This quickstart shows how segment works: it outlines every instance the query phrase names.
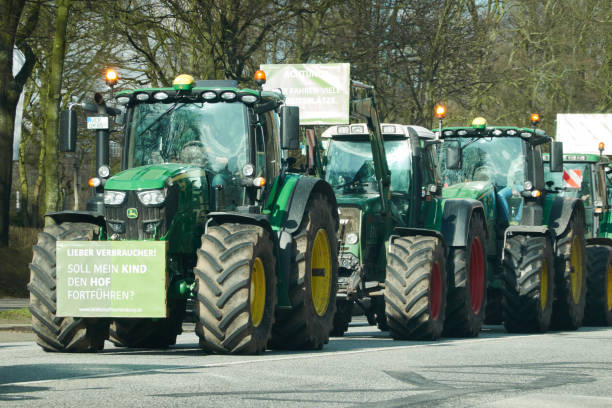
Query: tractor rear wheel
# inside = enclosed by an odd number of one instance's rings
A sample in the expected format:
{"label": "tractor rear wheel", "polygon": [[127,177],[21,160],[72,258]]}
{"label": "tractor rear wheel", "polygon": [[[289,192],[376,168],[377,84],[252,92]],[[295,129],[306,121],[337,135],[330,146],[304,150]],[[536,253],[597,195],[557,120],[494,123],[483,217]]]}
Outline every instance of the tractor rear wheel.
{"label": "tractor rear wheel", "polygon": [[503,302],[504,324],[508,332],[544,332],[548,330],[551,321],[554,284],[553,254],[549,239],[541,236],[532,236],[516,235],[506,239],[504,263],[505,282]]}
{"label": "tractor rear wheel", "polygon": [[574,213],[567,229],[557,240],[557,248],[555,256],[555,300],[553,307],[552,327],[556,329],[575,330],[582,325],[586,300],[587,278],[586,257],[584,235],[584,222],[582,217]]}
{"label": "tractor rear wheel", "polygon": [[427,236],[397,237],[390,246],[386,275],[386,279],[384,295],[387,320],[391,336],[395,339],[436,340],[442,333],[445,316],[447,296],[447,283],[444,246],[439,238]]}
{"label": "tractor rear wheel", "polygon": [[182,333],[182,323],[185,313],[186,303],[185,299],[180,301],[175,301],[169,304],[169,317],[160,319],[142,318],[123,318],[112,320],[110,328],[110,336],[109,340],[119,347],[146,348],[165,348],[176,343],[176,339],[178,334]]}
{"label": "tractor rear wheel", "polygon": [[336,312],[334,315],[333,328],[330,334],[332,336],[338,337],[342,337],[347,330],[352,319],[352,310],[353,302],[345,299],[337,299],[336,304]]}
{"label": "tractor rear wheel", "polygon": [[449,289],[445,325],[443,335],[449,337],[477,337],[479,333],[483,323],[486,300],[486,253],[485,249],[486,237],[482,217],[475,215],[471,218],[467,247],[459,248],[452,248],[448,258],[451,287]]}
{"label": "tractor rear wheel", "polygon": [[199,337],[200,347],[210,352],[236,354],[258,354],[264,351],[270,338],[277,298],[277,290],[276,263],[273,248],[272,238],[267,230],[259,226],[230,223],[217,226],[210,226],[202,237],[202,245],[198,253],[198,261],[194,270],[197,290],[196,311],[198,318],[196,325],[196,333]]}
{"label": "tractor rear wheel", "polygon": [[78,223],[67,222],[60,224],[47,226],[39,235],[37,243],[33,248],[33,260],[29,266],[30,272],[30,280],[28,287],[30,294],[30,309],[32,316],[32,329],[36,337],[36,341],[45,351],[66,352],[95,352],[103,349],[104,343],[108,336],[109,322],[104,319],[99,319],[56,316],[57,305],[56,288],[56,242],[60,240],[65,241],[92,241],[97,239],[99,227],[86,223]]}
{"label": "tractor rear wheel", "polygon": [[289,295],[291,310],[277,312],[277,320],[272,333],[271,347],[278,349],[320,349],[327,343],[334,324],[333,320],[336,310],[336,300],[338,267],[337,260],[336,223],[332,206],[327,197],[316,192],[309,198],[301,225],[294,235],[295,253],[289,275]]}
{"label": "tractor rear wheel", "polygon": [[593,326],[608,326],[612,325],[612,248],[604,245],[590,245],[586,247],[587,259],[587,295],[585,311],[585,324]]}

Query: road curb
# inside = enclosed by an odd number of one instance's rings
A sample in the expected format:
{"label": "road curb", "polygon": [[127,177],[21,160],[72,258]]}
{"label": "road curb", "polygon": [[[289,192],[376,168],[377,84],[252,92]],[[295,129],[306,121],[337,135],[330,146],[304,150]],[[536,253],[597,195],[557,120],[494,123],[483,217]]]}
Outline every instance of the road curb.
{"label": "road curb", "polygon": [[4,324],[0,325],[0,331],[8,331],[27,332],[31,332],[32,328],[31,324]]}

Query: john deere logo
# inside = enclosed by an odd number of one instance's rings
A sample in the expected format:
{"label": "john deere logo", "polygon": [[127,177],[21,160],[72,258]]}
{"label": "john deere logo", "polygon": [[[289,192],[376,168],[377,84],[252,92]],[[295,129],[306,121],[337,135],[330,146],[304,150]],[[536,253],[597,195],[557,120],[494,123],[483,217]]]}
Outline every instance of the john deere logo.
{"label": "john deere logo", "polygon": [[127,218],[132,219],[136,219],[138,216],[138,210],[135,208],[128,208],[127,211]]}

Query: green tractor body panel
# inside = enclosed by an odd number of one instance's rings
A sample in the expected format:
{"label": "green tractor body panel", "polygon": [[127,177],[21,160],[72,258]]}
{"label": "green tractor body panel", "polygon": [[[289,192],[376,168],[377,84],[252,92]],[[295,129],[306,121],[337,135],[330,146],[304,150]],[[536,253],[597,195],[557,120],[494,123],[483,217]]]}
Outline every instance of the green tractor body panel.
{"label": "green tractor body panel", "polygon": [[166,163],[168,164],[149,165],[127,169],[109,178],[106,183],[105,188],[111,190],[136,190],[159,189],[164,188],[166,182],[170,181],[169,179],[180,176],[189,171],[201,171],[200,167],[196,168],[183,164]]}

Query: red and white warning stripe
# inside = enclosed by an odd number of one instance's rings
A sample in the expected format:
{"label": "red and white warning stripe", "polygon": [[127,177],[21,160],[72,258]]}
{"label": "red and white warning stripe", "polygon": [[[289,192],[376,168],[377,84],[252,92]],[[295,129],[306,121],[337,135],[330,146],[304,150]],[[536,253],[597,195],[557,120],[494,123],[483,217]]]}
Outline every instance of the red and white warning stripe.
{"label": "red and white warning stripe", "polygon": [[564,187],[573,188],[577,189],[581,188],[582,178],[582,171],[579,169],[567,169],[569,170],[564,170],[563,175]]}

